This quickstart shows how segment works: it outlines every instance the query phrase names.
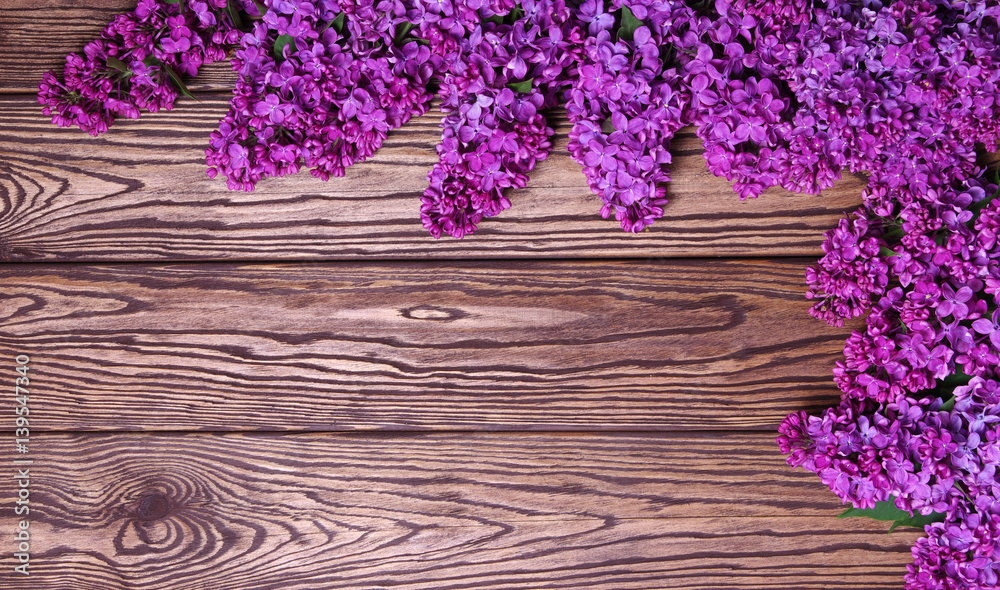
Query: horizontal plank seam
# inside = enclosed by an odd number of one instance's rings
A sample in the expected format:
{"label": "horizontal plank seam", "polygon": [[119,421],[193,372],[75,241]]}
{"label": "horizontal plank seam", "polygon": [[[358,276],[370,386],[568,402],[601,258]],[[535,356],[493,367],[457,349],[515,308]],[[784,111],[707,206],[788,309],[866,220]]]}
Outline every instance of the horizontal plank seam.
{"label": "horizontal plank seam", "polygon": [[669,263],[673,261],[722,263],[745,261],[772,261],[785,263],[800,262],[804,273],[806,266],[815,264],[819,257],[814,258],[797,254],[790,254],[715,256],[651,255],[647,257],[626,256],[592,257],[548,257],[540,256],[512,257],[508,255],[502,258],[483,257],[480,252],[476,257],[446,257],[424,258],[375,256],[371,257],[279,259],[268,258],[182,259],[170,260],[158,259],[78,260],[4,261],[0,268],[14,268],[18,266],[142,266],[149,267],[187,265],[223,265],[230,266],[248,264],[258,265],[267,264],[278,266],[329,264],[362,266],[384,264],[469,263],[481,262],[500,263],[506,262],[519,263],[590,263],[627,262],[644,263],[659,261]]}
{"label": "horizontal plank seam", "polygon": [[181,264],[243,264],[366,263],[440,262],[447,263],[474,262],[516,262],[527,261],[550,262],[597,262],[628,261],[645,262],[657,260],[668,261],[713,261],[723,263],[728,261],[805,260],[805,265],[814,265],[822,253],[817,253],[815,258],[805,257],[800,253],[774,253],[758,256],[723,256],[713,257],[673,254],[669,256],[656,255],[640,258],[633,256],[619,256],[595,257],[591,253],[584,258],[548,257],[544,254],[533,254],[520,257],[511,257],[509,252],[497,257],[486,256],[480,251],[475,257],[454,257],[426,258],[410,256],[393,257],[356,255],[348,257],[290,259],[274,258],[189,258],[91,259],[19,261],[11,260],[0,261],[0,266],[42,264],[71,264],[100,266],[112,264],[172,265]]}
{"label": "horizontal plank seam", "polygon": [[[49,430],[36,427],[32,429],[32,436],[47,436],[78,435],[98,437],[117,435],[127,435],[169,437],[193,435],[218,436],[252,435],[257,436],[328,436],[346,438],[414,438],[465,435],[518,435],[539,437],[548,435],[594,437],[620,435],[646,435],[650,438],[663,438],[699,436],[717,436],[721,435],[736,436],[769,433],[777,434],[777,430],[768,428],[726,429],[682,429],[678,428],[653,430],[643,429],[599,429],[593,430],[565,429],[520,429],[506,430],[455,429],[441,430],[430,429],[414,430],[181,430],[168,429],[150,430]],[[0,433],[9,434],[14,430],[0,429]]]}

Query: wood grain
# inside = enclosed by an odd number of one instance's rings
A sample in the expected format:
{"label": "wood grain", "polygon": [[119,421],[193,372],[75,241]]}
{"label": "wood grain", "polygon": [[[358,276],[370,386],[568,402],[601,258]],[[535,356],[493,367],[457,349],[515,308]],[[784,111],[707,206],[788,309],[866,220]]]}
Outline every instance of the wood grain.
{"label": "wood grain", "polygon": [[[43,435],[34,439],[31,492],[32,588],[87,590],[213,590],[373,588],[482,589],[574,588],[628,589],[689,588],[899,588],[916,532],[885,534],[886,523],[832,517],[842,509],[831,493],[817,494],[813,475],[787,469],[768,434],[691,434],[666,435],[482,435],[352,436],[316,435]],[[0,576],[0,589],[24,589],[22,579]],[[14,480],[0,477],[0,493],[10,498]],[[13,531],[13,520],[5,515],[0,526]]]}
{"label": "wood grain", "polygon": [[28,354],[32,359],[38,409],[34,426],[51,430],[132,429],[196,430],[511,429],[773,429],[786,413],[799,408],[820,409],[838,398],[829,373],[850,330],[830,327],[808,316],[802,276],[805,260],[776,261],[490,262],[275,265],[13,265],[0,272],[0,355]]}
{"label": "wood grain", "polygon": [[119,122],[101,138],[91,138],[78,130],[54,128],[30,97],[0,95],[0,257],[9,260],[175,260],[198,259],[287,260],[359,258],[455,258],[818,255],[822,234],[859,203],[863,180],[851,176],[820,196],[796,195],[773,189],[759,199],[740,202],[726,181],[707,172],[700,142],[689,129],[681,133],[673,148],[674,162],[666,216],[640,235],[625,234],[615,221],[600,218],[598,198],[589,191],[579,167],[565,152],[568,126],[562,114],[553,114],[557,133],[553,155],[534,170],[528,188],[510,193],[514,208],[482,223],[478,232],[462,240],[430,238],[419,221],[419,197],[426,186],[426,174],[436,160],[434,147],[440,136],[437,111],[414,120],[392,134],[374,159],[350,168],[346,177],[323,182],[306,173],[263,181],[253,193],[233,192],[205,175],[203,146],[228,105],[224,95],[207,95],[198,104],[187,100],[172,111]]}

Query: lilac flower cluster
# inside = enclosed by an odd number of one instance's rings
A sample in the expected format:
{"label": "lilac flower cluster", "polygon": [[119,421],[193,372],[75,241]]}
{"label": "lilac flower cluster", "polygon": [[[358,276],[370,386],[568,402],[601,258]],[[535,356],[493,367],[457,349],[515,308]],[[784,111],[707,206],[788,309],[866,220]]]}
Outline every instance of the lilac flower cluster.
{"label": "lilac flower cluster", "polygon": [[[566,108],[571,124],[568,149],[575,160],[582,166],[590,188],[603,199],[602,216],[614,215],[625,231],[639,232],[661,216],[666,203],[664,182],[670,180],[665,166],[671,162],[669,149],[672,136],[683,124],[682,112],[690,98],[681,85],[678,70],[663,52],[672,38],[670,25],[690,19],[692,11],[681,2],[639,1],[626,6],[616,0],[608,8],[599,0],[588,0],[581,5],[577,17],[586,24],[588,33],[575,81],[568,93]],[[627,28],[627,21],[649,24]]]}
{"label": "lilac flower cluster", "polygon": [[785,77],[768,65],[768,52],[762,42],[770,44],[771,19],[757,17],[725,2],[715,2],[715,13],[699,14],[677,39],[677,57],[683,76],[683,82],[692,92],[692,101],[684,120],[698,126],[697,132],[705,147],[705,158],[710,172],[734,182],[734,189],[741,198],[756,197],[767,187],[778,185],[793,191],[817,192],[830,184],[817,180],[823,176],[822,163],[806,155],[796,160],[788,150],[790,144],[800,145],[807,150],[835,150],[837,146],[821,144],[820,140],[798,130],[792,118],[795,98]]}
{"label": "lilac flower cluster", "polygon": [[180,76],[196,76],[201,65],[223,59],[231,47],[237,43],[240,35],[241,15],[258,15],[256,5],[250,0],[182,0],[171,3],[164,0],[140,0],[132,13],[118,15],[105,27],[100,37],[85,46],[83,55],[74,53],[67,56],[61,80],[54,72],[45,73],[39,87],[38,99],[44,111],[58,127],[77,126],[95,136],[105,132],[116,117],[139,118],[141,108],[153,112],[172,107],[180,92],[186,92]]}
{"label": "lilac flower cluster", "polygon": [[810,287],[806,295],[810,299],[817,298],[821,300],[809,310],[813,316],[825,320],[832,326],[843,326],[845,319],[857,317],[865,313],[871,301],[881,296],[889,282],[889,266],[880,253],[884,243],[880,238],[883,232],[880,223],[871,224],[865,216],[856,214],[849,218],[841,219],[837,227],[827,233],[822,246],[824,254],[816,266],[807,268],[806,279]]}
{"label": "lilac flower cluster", "polygon": [[[472,30],[457,40],[445,58],[440,90],[444,112],[442,140],[437,149],[439,159],[428,175],[429,185],[422,198],[421,215],[424,227],[435,237],[445,234],[460,238],[473,231],[482,218],[496,215],[511,206],[503,190],[524,187],[535,164],[546,158],[551,148],[549,138],[553,133],[540,111],[555,105],[565,84],[567,69],[576,59],[568,40],[580,38],[564,0],[523,0],[516,9],[504,11],[500,5],[482,11],[488,16],[468,22]],[[434,39],[444,38],[439,34],[427,34]]]}
{"label": "lilac flower cluster", "polygon": [[263,18],[244,39],[232,63],[240,74],[231,109],[212,136],[207,154],[210,175],[224,174],[230,188],[251,190],[261,178],[294,173],[304,166],[323,179],[344,174],[345,168],[372,155],[386,138],[386,133],[427,110],[431,96],[428,87],[432,74],[440,78],[444,133],[420,208],[425,227],[436,237],[445,234],[460,237],[474,230],[478,221],[510,207],[504,189],[524,187],[529,171],[549,153],[551,130],[540,111],[557,103],[568,66],[576,61],[570,40],[580,40],[564,2],[528,0],[515,7],[505,0],[479,4],[454,2],[321,2],[269,1]]}
{"label": "lilac flower cluster", "polygon": [[1000,78],[996,3],[901,0],[892,3],[831,1],[825,2],[737,0],[731,5],[720,0],[713,11],[689,20],[674,43],[684,85],[692,95],[683,120],[698,125],[710,171],[731,180],[740,196],[756,196],[770,185],[812,194],[832,185],[843,169],[871,174],[865,203],[885,217],[901,205],[925,198],[928,189],[976,176],[974,143],[994,149],[1000,125],[1000,101],[996,91]]}
{"label": "lilac flower cluster", "polygon": [[[987,0],[969,3],[916,0],[808,3],[802,0],[687,3],[680,0],[584,0],[572,8],[552,0],[338,0],[271,0],[261,5],[247,0],[142,0],[133,14],[119,16],[81,56],[69,55],[63,83],[50,73],[41,84],[39,98],[58,125],[77,124],[97,135],[117,116],[137,116],[139,108],[169,108],[178,95],[181,75],[194,75],[202,63],[218,59],[239,39],[242,45],[232,63],[240,75],[232,106],[207,150],[210,175],[222,174],[231,188],[249,190],[262,178],[292,173],[305,166],[322,179],[343,174],[344,168],[373,154],[388,131],[427,109],[430,76],[440,77],[445,120],[439,158],[421,205],[424,224],[435,235],[469,233],[480,219],[509,207],[502,189],[523,186],[527,172],[548,153],[550,129],[538,110],[564,103],[573,124],[569,149],[603,202],[602,215],[614,214],[625,229],[638,232],[662,214],[671,137],[681,125],[696,123],[710,171],[733,181],[741,197],[756,196],[769,185],[814,192],[829,186],[844,168],[871,174],[865,202],[883,217],[955,180],[975,178],[974,142],[995,147],[1000,115],[996,6]],[[240,38],[239,24],[255,16],[253,30]],[[514,153],[507,150],[515,140],[523,146]]]}
{"label": "lilac flower cluster", "polygon": [[907,588],[996,588],[1000,565],[1000,548],[993,542],[1000,524],[1000,485],[995,474],[1000,456],[1000,386],[993,378],[973,377],[967,384],[946,386],[933,393],[954,393],[947,405],[934,395],[919,398],[905,397],[881,406],[870,401],[847,401],[817,417],[807,417],[803,411],[789,416],[782,425],[779,442],[792,464],[814,471],[838,496],[858,507],[872,507],[878,501],[893,500],[898,508],[938,518],[926,528],[930,537],[919,540],[913,549],[914,563],[908,567]]}
{"label": "lilac flower cluster", "polygon": [[834,324],[867,311],[864,330],[854,330],[845,345],[844,358],[834,369],[835,381],[842,392],[842,404],[810,418],[802,412],[790,415],[780,426],[778,444],[790,464],[812,470],[842,499],[860,508],[891,500],[901,509],[923,514],[941,513],[942,522],[927,526],[930,536],[914,546],[914,563],[907,578],[907,588],[964,588],[995,587],[1000,560],[990,540],[1000,517],[1000,489],[996,474],[1000,433],[1000,369],[1000,192],[997,185],[978,179],[966,182],[963,190],[943,189],[935,206],[908,204],[895,220],[857,215],[829,233],[820,265],[808,273],[816,295],[824,296],[813,312]]}
{"label": "lilac flower cluster", "polygon": [[[816,289],[826,289],[824,299],[813,311],[835,325],[865,309],[860,302],[866,299],[876,302],[867,312],[865,331],[854,331],[845,345],[845,360],[837,364],[834,373],[845,403],[854,408],[857,403],[893,404],[935,388],[938,383],[957,374],[988,380],[996,378],[1000,341],[997,306],[1000,302],[1000,200],[993,195],[998,186],[974,180],[965,193],[950,192],[949,201],[956,203],[932,223],[925,217],[904,217],[901,225],[880,227],[875,232],[867,219],[858,215],[829,232],[822,263],[807,274]],[[871,498],[848,496],[857,503],[865,503]]]}
{"label": "lilac flower cluster", "polygon": [[206,154],[210,177],[222,173],[231,189],[252,190],[260,179],[294,173],[304,166],[321,179],[343,175],[346,167],[369,158],[381,145],[390,130],[427,111],[432,96],[426,88],[436,67],[431,51],[407,34],[411,26],[400,2],[363,2],[266,0],[264,17],[243,37],[232,63],[239,76],[229,111],[212,134]]}

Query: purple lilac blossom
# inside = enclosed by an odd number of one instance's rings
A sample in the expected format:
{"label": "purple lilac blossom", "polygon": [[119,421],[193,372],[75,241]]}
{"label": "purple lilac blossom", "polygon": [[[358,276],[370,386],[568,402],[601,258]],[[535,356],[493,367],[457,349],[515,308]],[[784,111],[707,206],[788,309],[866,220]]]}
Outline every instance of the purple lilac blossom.
{"label": "purple lilac blossom", "polygon": [[1000,124],[1000,103],[996,92],[1000,75],[995,2],[956,3],[901,0],[890,4],[829,2],[825,3],[740,1],[732,6],[716,1],[715,10],[697,18],[676,42],[677,56],[693,99],[684,119],[698,125],[710,171],[731,180],[740,196],[755,196],[773,184],[792,191],[817,192],[832,185],[844,169],[871,175],[865,203],[881,216],[890,216],[901,206],[930,198],[938,188],[977,177],[974,143],[995,150]]}
{"label": "purple lilac blossom", "polygon": [[[169,3],[164,0],[140,0],[133,13],[117,15],[104,29],[100,37],[85,46],[83,55],[74,53],[67,55],[61,79],[54,71],[46,73],[39,85],[38,99],[44,114],[52,117],[52,122],[61,127],[76,126],[95,136],[105,132],[116,117],[139,118],[141,108],[153,112],[170,109],[179,95],[179,76],[194,77],[202,65],[223,59],[238,40],[240,32],[229,11],[227,0],[182,0],[178,3]],[[250,0],[234,2],[234,10],[241,10],[247,15],[257,15],[256,5]]]}
{"label": "purple lilac blossom", "polygon": [[[863,508],[888,499],[905,511],[942,514],[943,521],[926,526],[927,537],[917,542],[905,581],[907,588],[996,588],[1000,562],[995,543],[1000,507],[997,479],[998,401],[1000,255],[996,237],[1000,222],[994,186],[984,180],[975,158],[975,144],[993,152],[997,146],[998,33],[996,4],[901,1],[884,7],[829,4],[802,20],[800,4],[783,4],[777,15],[764,5],[747,2],[747,12],[774,22],[774,36],[756,41],[762,58],[788,78],[798,108],[793,118],[795,133],[822,137],[829,169],[869,173],[862,210],[828,234],[821,263],[807,273],[811,295],[820,299],[813,313],[836,325],[851,317],[866,315],[864,327],[852,333],[834,373],[843,401],[816,418],[795,412],[783,422],[777,442],[791,465],[813,470],[842,500]],[[944,412],[943,401],[953,395],[954,408]]]}
{"label": "purple lilac blossom", "polygon": [[459,238],[473,232],[482,218],[496,215],[511,206],[504,190],[523,188],[537,162],[545,159],[551,148],[549,138],[553,133],[541,111],[556,104],[566,82],[566,71],[577,56],[569,42],[581,38],[564,0],[524,0],[514,11],[498,5],[484,10],[485,18],[467,20],[469,32],[452,44],[442,40],[454,35],[454,25],[443,32],[439,21],[430,26],[432,46],[444,56],[440,92],[444,114],[442,139],[437,148],[439,160],[428,174],[429,185],[421,199],[421,217],[425,228],[436,238],[444,234]]}
{"label": "purple lilac blossom", "polygon": [[278,0],[265,2],[266,13],[242,39],[232,63],[239,76],[229,112],[211,135],[206,155],[210,177],[222,173],[231,189],[252,190],[261,179],[298,172],[301,167],[310,168],[313,175],[323,179],[343,175],[347,167],[372,156],[390,131],[427,110],[432,95],[426,89],[436,65],[431,51],[411,37],[396,34],[407,23],[402,2],[358,2]]}
{"label": "purple lilac blossom", "polygon": [[807,269],[806,278],[810,287],[805,296],[810,299],[822,299],[809,311],[813,316],[827,321],[830,325],[842,326],[845,319],[857,317],[866,312],[871,300],[882,295],[888,283],[889,266],[882,257],[880,250],[884,243],[880,238],[882,232],[879,224],[872,225],[865,216],[856,214],[851,218],[841,220],[836,228],[828,232],[822,246],[824,255],[816,266]]}
{"label": "purple lilac blossom", "polygon": [[[927,526],[928,537],[915,544],[906,588],[995,588],[1000,560],[992,540],[1000,514],[1000,484],[995,473],[1000,460],[1000,348],[997,341],[1000,271],[1000,201],[997,186],[978,179],[965,183],[964,190],[942,189],[935,204],[909,203],[890,221],[868,212],[869,219],[856,215],[852,224],[845,220],[828,238],[827,254],[810,276],[813,286],[847,309],[821,308],[831,323],[840,323],[860,310],[855,295],[872,282],[864,271],[874,259],[861,253],[863,243],[870,254],[878,246],[886,268],[880,268],[881,288],[872,292],[864,328],[852,332],[833,374],[842,394],[842,403],[813,418],[800,411],[787,417],[779,429],[778,445],[790,464],[812,470],[843,500],[861,508],[891,499],[901,509],[923,514],[942,513],[944,521]],[[945,412],[943,402],[953,395],[954,408]],[[868,223],[878,224],[880,230],[873,234]]]}
{"label": "purple lilac blossom", "polygon": [[[665,166],[671,162],[669,149],[672,136],[684,124],[680,114],[691,98],[682,87],[677,69],[663,54],[669,39],[669,26],[691,19],[692,11],[680,2],[642,1],[625,8],[619,0],[606,7],[601,0],[588,0],[578,9],[577,18],[586,25],[589,35],[585,42],[573,84],[567,95],[566,109],[571,124],[568,148],[572,156],[582,167],[589,186],[603,201],[602,216],[614,215],[625,231],[639,232],[661,217],[666,203],[664,183],[670,179]],[[631,38],[623,37],[615,27],[626,9],[645,23],[632,32]]]}

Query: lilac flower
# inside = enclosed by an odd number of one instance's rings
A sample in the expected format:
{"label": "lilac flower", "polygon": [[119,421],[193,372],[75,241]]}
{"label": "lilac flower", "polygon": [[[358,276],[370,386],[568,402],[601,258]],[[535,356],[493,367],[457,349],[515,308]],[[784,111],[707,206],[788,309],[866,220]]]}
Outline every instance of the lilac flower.
{"label": "lilac flower", "polygon": [[[694,13],[679,3],[638,2],[628,6],[637,18],[642,18],[649,24],[636,28],[630,39],[612,37],[613,19],[602,18],[604,8],[585,4],[581,19],[588,23],[592,40],[585,45],[576,80],[568,93],[566,107],[573,127],[570,133],[569,149],[574,159],[582,165],[589,185],[603,199],[602,216],[614,214],[625,230],[639,232],[661,215],[665,204],[663,183],[669,179],[664,165],[670,163],[669,142],[675,132],[683,125],[682,110],[687,97],[681,90],[679,72],[672,64],[663,61],[657,48],[671,40],[667,27],[660,24],[673,15],[680,19],[692,17]],[[611,6],[613,12],[626,10],[619,1]]]}
{"label": "lilac flower", "polygon": [[842,219],[837,228],[827,233],[827,237],[822,246],[825,254],[817,266],[808,268],[805,275],[810,286],[806,297],[822,299],[809,311],[812,315],[825,320],[832,325],[843,325],[843,321],[861,315],[874,298],[883,293],[889,281],[889,267],[880,256],[881,228],[877,225],[870,225],[863,216],[855,216],[853,220]]}
{"label": "lilac flower", "polygon": [[942,298],[936,307],[936,314],[941,318],[952,316],[957,320],[961,320],[968,316],[969,310],[967,303],[973,296],[973,292],[971,288],[965,285],[961,286],[957,291],[948,284],[942,285]]}
{"label": "lilac flower", "polygon": [[994,350],[1000,352],[1000,310],[994,311],[990,319],[982,318],[975,320],[972,324],[973,329],[978,333],[987,336],[992,345]]}
{"label": "lilac flower", "polygon": [[589,166],[599,168],[603,171],[614,171],[618,169],[618,161],[615,157],[618,153],[620,148],[616,145],[603,145],[595,139],[588,144],[589,150],[584,158],[584,163]]}
{"label": "lilac flower", "polygon": [[[54,72],[47,73],[39,85],[38,102],[43,105],[43,113],[52,117],[53,123],[62,126],[75,125],[95,136],[106,132],[116,116],[138,118],[141,108],[153,112],[172,107],[181,90],[175,81],[181,73],[194,77],[202,65],[222,59],[231,47],[232,35],[237,32],[236,25],[228,12],[216,2],[209,3],[181,0],[185,4],[169,3],[164,0],[141,0],[132,13],[118,15],[103,30],[100,37],[85,46],[83,55],[68,54],[61,81]],[[249,15],[258,13],[251,0],[241,0],[233,6]]]}
{"label": "lilac flower", "polygon": [[292,109],[291,105],[285,104],[281,104],[277,95],[273,94],[268,94],[263,100],[257,103],[254,107],[254,114],[258,117],[266,117],[270,123],[279,125],[283,122],[286,115],[290,113]]}
{"label": "lilac flower", "polygon": [[[388,132],[427,110],[431,96],[426,87],[438,61],[413,38],[397,39],[396,30],[408,23],[403,3],[352,5],[353,13],[339,12],[339,4],[331,2],[315,3],[298,0],[264,2],[269,9],[249,33],[244,35],[232,63],[239,76],[229,112],[212,135],[206,155],[210,176],[225,175],[228,187],[251,191],[262,178],[297,173],[303,166],[320,179],[343,175],[346,167],[370,157],[381,145]],[[275,45],[281,34],[294,38],[275,56]],[[233,156],[232,145],[245,147],[246,159]],[[245,134],[233,135],[231,129],[246,129]]]}
{"label": "lilac flower", "polygon": [[[430,23],[421,25],[421,32],[431,41],[432,51],[443,53],[442,108],[444,113],[442,140],[437,149],[439,161],[428,175],[429,185],[422,198],[421,215],[424,226],[435,238],[445,234],[460,238],[472,232],[483,218],[496,215],[512,206],[503,189],[524,187],[535,164],[546,158],[551,147],[549,139],[553,132],[539,112],[542,108],[554,106],[561,88],[567,84],[564,75],[576,56],[565,40],[581,38],[581,34],[570,19],[571,13],[562,0],[535,0],[521,3],[523,14],[497,10],[498,19],[468,23],[473,33],[459,39],[453,37],[454,47],[447,43],[448,35],[433,36]],[[483,64],[474,68],[466,64]]]}

